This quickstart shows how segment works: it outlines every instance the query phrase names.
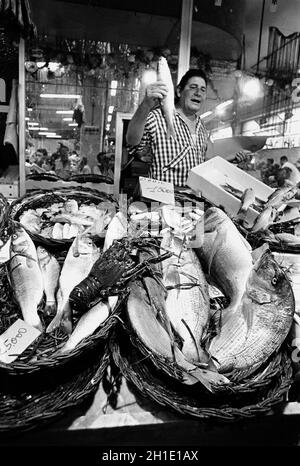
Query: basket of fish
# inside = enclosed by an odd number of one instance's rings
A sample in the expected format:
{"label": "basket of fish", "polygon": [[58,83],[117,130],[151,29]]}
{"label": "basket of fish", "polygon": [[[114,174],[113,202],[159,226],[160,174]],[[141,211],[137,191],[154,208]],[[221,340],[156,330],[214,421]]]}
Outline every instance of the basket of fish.
{"label": "basket of fish", "polygon": [[[43,246],[36,246],[29,234],[18,222],[11,222],[12,233],[9,243],[8,259],[0,266],[0,338],[0,374],[29,374],[41,370],[53,370],[67,364],[72,365],[88,352],[108,338],[112,327],[115,325],[122,302],[122,276],[129,273],[129,258],[127,263],[121,246],[110,248],[105,242],[103,248],[96,245],[88,235],[77,235],[67,250],[54,253]],[[19,347],[18,343],[22,339],[28,343],[23,347]]]}
{"label": "basket of fish", "polygon": [[[192,247],[185,246],[186,234],[181,237],[172,233],[162,237],[159,250],[149,246],[139,252],[141,263],[148,264],[149,274],[130,282],[124,322],[132,344],[163,373],[185,385],[194,385],[213,394],[257,390],[257,386],[267,386],[281,368],[281,357],[277,358],[292,326],[295,309],[295,300],[290,281],[266,245],[255,251],[240,233],[230,218],[220,209],[213,207],[206,210],[199,222],[203,227],[198,230],[204,233]],[[219,298],[212,297],[211,286],[221,294]],[[164,254],[163,261],[155,260]]]}
{"label": "basket of fish", "polygon": [[0,388],[0,432],[3,434],[17,433],[43,427],[68,413],[71,409],[79,406],[93,396],[104,376],[109,363],[109,353],[107,347],[105,346],[98,349],[86,360],[77,365],[72,372],[68,371],[62,371],[59,378],[55,377],[49,377],[39,378],[38,382],[33,382],[32,377],[26,383],[23,377],[13,376],[10,386],[1,379]]}
{"label": "basket of fish", "polygon": [[[278,367],[274,375],[267,385],[263,383],[261,387],[257,386],[255,390],[250,385],[248,391],[233,390],[225,393],[221,391],[213,393],[199,389],[199,384],[192,385],[184,384],[170,376],[165,372],[160,370],[152,360],[144,357],[143,353],[136,347],[131,344],[130,340],[126,334],[115,329],[110,340],[110,348],[114,362],[126,379],[131,382],[141,395],[154,401],[160,405],[173,410],[177,413],[190,416],[215,423],[233,422],[261,416],[272,413],[272,409],[286,402],[286,398],[292,383],[293,372],[289,352],[284,349],[274,357],[278,363]],[[245,379],[244,385],[248,385]]]}
{"label": "basket of fish", "polygon": [[109,223],[116,212],[117,208],[117,203],[112,196],[99,191],[81,187],[72,188],[64,188],[47,191],[45,190],[36,190],[30,191],[22,197],[18,199],[11,204],[9,213],[11,219],[20,222],[30,235],[35,242],[46,247],[63,247],[71,243],[78,234],[88,233],[95,241],[103,241]]}

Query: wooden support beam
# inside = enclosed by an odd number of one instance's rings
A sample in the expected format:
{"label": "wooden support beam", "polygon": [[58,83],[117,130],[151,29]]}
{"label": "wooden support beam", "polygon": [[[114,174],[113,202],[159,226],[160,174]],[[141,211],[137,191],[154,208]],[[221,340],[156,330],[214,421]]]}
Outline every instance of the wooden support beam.
{"label": "wooden support beam", "polygon": [[18,125],[19,147],[19,196],[24,195],[26,190],[25,185],[25,66],[24,68],[25,60],[25,41],[21,37],[19,44],[19,75],[18,98]]}
{"label": "wooden support beam", "polygon": [[179,82],[181,78],[189,68],[190,64],[191,35],[192,29],[193,4],[193,0],[182,0],[181,28],[179,50],[178,69],[177,82]]}

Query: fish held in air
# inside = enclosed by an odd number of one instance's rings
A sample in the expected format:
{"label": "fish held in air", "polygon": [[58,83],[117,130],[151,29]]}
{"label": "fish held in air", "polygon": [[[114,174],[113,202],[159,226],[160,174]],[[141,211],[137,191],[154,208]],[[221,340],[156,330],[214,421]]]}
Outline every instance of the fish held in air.
{"label": "fish held in air", "polygon": [[161,100],[161,104],[164,116],[166,121],[167,131],[167,138],[173,137],[175,140],[174,117],[175,112],[174,95],[174,86],[170,70],[167,61],[165,57],[161,56],[158,61],[157,70],[157,79],[163,82],[167,87],[168,91],[166,96]]}
{"label": "fish held in air", "polygon": [[220,208],[212,207],[205,211],[204,218],[204,235],[202,245],[195,250],[203,266],[205,271],[217,286],[230,301],[229,306],[222,311],[222,321],[223,325],[237,309],[240,303],[245,290],[247,280],[252,268],[253,263],[251,253],[252,249],[250,245],[237,229],[229,217]]}
{"label": "fish held in air", "polygon": [[[218,371],[228,376],[234,370],[240,371],[243,377],[250,375],[279,348],[287,336],[292,325],[295,308],[295,301],[291,284],[284,271],[276,261],[268,249],[262,255],[251,271],[246,286],[246,291],[237,314],[231,320],[226,330],[212,340],[209,348],[213,357],[217,359],[219,363]],[[245,314],[251,314],[253,322],[249,328],[245,323]]]}
{"label": "fish held in air", "polygon": [[37,250],[37,254],[40,267],[42,275],[44,290],[46,298],[46,303],[44,309],[44,314],[47,316],[54,316],[56,313],[56,302],[55,293],[57,289],[60,272],[60,266],[58,262],[54,256],[41,246],[38,246]]}
{"label": "fish held in air", "polygon": [[42,300],[44,291],[43,282],[41,271],[39,266],[36,248],[32,240],[23,227],[16,225],[11,239],[10,250],[10,259],[8,263],[9,278],[13,289],[16,300],[19,305],[25,322],[41,331],[44,329],[38,313],[38,307]]}
{"label": "fish held in air", "polygon": [[[209,358],[205,350],[201,346],[201,339],[208,326],[210,306],[208,286],[201,264],[195,252],[190,248],[183,249],[182,240],[174,236],[168,244],[168,249],[174,254],[169,258],[165,259],[162,263],[163,279],[163,283],[167,290],[165,305],[166,312],[174,329],[182,340],[182,346],[181,350],[186,359],[195,363],[208,362]],[[164,242],[160,243],[163,247]]]}
{"label": "fish held in air", "polygon": [[56,295],[57,301],[57,314],[47,327],[46,332],[49,333],[59,326],[62,326],[66,333],[72,333],[72,310],[69,301],[69,296],[73,288],[83,280],[89,273],[93,265],[99,257],[100,253],[93,241],[89,237],[80,235],[75,238],[69,249],[60,274],[59,283],[59,288]]}

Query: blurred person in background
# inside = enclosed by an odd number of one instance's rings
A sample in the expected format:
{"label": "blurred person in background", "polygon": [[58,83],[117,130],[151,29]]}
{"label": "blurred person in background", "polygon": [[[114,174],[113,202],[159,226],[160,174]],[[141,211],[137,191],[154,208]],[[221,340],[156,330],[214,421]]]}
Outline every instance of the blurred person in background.
{"label": "blurred person in background", "polygon": [[285,179],[285,184],[297,185],[300,181],[300,173],[298,169],[295,164],[289,162],[287,156],[281,156],[280,159],[280,163],[282,172]]}
{"label": "blurred person in background", "polygon": [[83,174],[91,174],[91,169],[88,163],[87,157],[83,156],[78,166],[78,173]]}

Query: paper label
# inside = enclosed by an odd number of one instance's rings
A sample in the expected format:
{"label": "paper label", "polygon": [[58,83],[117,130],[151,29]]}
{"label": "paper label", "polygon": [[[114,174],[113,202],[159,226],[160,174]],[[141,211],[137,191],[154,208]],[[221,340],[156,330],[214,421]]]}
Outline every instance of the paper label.
{"label": "paper label", "polygon": [[19,355],[23,353],[26,348],[41,334],[41,332],[28,324],[21,319],[16,320],[4,333],[0,335],[0,360],[5,363],[8,364],[16,360]]}
{"label": "paper label", "polygon": [[139,176],[139,180],[141,195],[143,197],[157,201],[166,204],[175,205],[174,186],[172,183],[162,181],[143,177]]}

